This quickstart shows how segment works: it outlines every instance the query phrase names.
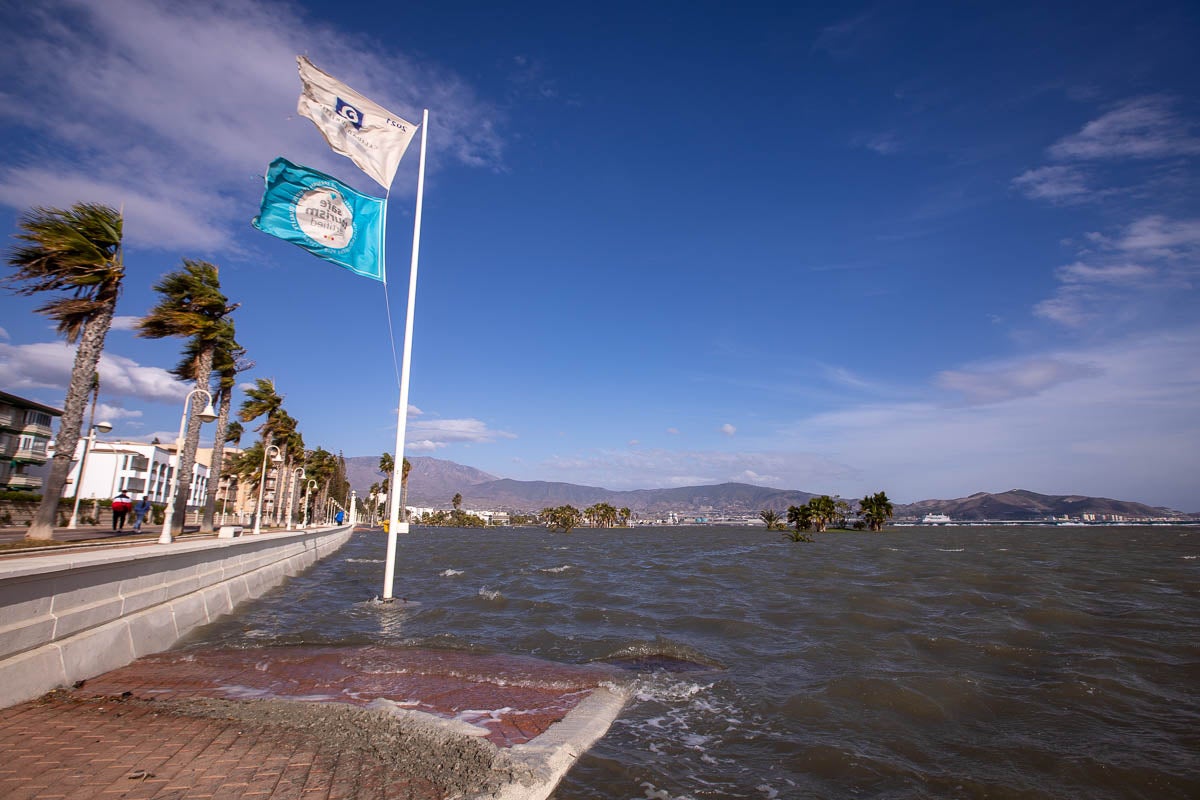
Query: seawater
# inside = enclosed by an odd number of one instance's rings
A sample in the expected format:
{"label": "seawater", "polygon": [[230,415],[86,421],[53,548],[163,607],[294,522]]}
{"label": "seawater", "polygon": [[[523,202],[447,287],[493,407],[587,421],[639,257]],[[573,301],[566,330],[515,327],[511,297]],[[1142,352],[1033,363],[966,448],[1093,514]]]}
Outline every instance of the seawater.
{"label": "seawater", "polygon": [[401,609],[371,602],[381,592],[385,536],[359,531],[341,551],[225,620],[196,632],[182,647],[376,643],[521,654],[574,663],[604,661],[634,668],[635,696],[608,734],[577,763],[553,796],[559,800],[606,798],[1200,798],[1200,528],[1170,527],[1029,527],[901,527],[878,534],[828,532],[811,544],[785,542],[777,535],[755,528],[677,527],[592,530],[418,528],[400,539],[396,593],[420,604]]}

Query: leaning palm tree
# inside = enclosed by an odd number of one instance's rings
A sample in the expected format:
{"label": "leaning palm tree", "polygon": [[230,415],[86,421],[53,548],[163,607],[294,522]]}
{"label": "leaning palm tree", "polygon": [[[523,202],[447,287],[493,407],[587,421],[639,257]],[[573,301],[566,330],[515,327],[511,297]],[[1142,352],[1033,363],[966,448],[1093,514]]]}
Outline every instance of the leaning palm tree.
{"label": "leaning palm tree", "polygon": [[78,343],[60,422],[55,453],[43,489],[42,501],[26,535],[30,539],[52,539],[58,504],[75,453],[88,394],[114,314],[125,273],[122,250],[123,221],[121,213],[106,205],[79,203],[68,210],[35,208],[19,219],[20,232],[15,235],[20,242],[10,253],[7,261],[17,272],[1,281],[18,295],[31,296],[44,292],[64,292],[35,310],[56,321],[58,333],[70,344]]}
{"label": "leaning palm tree", "polygon": [[[263,450],[274,444],[274,432],[282,409],[283,397],[277,393],[273,380],[258,378],[253,387],[244,391],[245,397],[238,413],[239,420],[246,424],[262,417],[263,421],[258,427],[262,449],[258,451],[259,456],[263,456]],[[253,484],[257,487],[259,483],[259,477],[255,477]],[[261,515],[263,510],[259,507],[255,513]]]}
{"label": "leaning palm tree", "polygon": [[[218,413],[210,466],[210,480],[219,481],[222,474],[224,461],[224,447],[226,443],[240,441],[242,427],[239,422],[229,420],[237,374],[250,368],[255,364],[244,359],[246,350],[233,339],[233,327],[230,322],[228,330],[229,337],[223,339],[214,352],[213,370],[218,375],[217,398]],[[206,496],[200,531],[204,533],[211,533],[214,529],[216,491],[209,491]],[[236,436],[229,436],[233,426],[237,426]]]}
{"label": "leaning palm tree", "polygon": [[[153,339],[176,337],[189,339],[183,358],[172,373],[181,379],[194,381],[196,389],[209,390],[215,352],[222,344],[232,341],[232,329],[228,317],[240,304],[231,304],[220,288],[218,268],[209,262],[184,259],[182,269],[165,274],[154,287],[161,297],[158,303],[137,325],[139,337]],[[170,523],[180,530],[185,518],[201,424],[198,405],[193,401],[190,407],[183,450],[178,455],[178,490],[174,506],[175,519]]]}

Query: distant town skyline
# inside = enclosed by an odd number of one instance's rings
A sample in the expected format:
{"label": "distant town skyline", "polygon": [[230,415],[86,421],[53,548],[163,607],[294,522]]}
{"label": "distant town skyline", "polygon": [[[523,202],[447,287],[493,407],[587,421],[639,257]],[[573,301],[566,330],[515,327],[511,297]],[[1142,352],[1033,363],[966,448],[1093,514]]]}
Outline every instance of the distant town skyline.
{"label": "distant town skyline", "polygon": [[[1015,489],[1116,498],[1200,511],[1200,321],[1196,316],[1200,255],[1200,54],[1200,10],[1190,3],[1064,5],[780,4],[606,4],[593,10],[545,3],[392,6],[231,0],[214,6],[51,0],[0,9],[0,68],[8,78],[0,172],[0,226],[8,242],[28,208],[100,201],[124,208],[127,278],[101,366],[101,416],[114,424],[112,438],[173,441],[186,388],[170,377],[181,343],[136,338],[132,325],[154,305],[153,282],[188,257],[217,263],[254,378],[272,378],[309,444],[356,456],[393,451],[398,397],[387,311],[401,347],[418,148],[404,158],[390,196],[388,291],[252,229],[268,162],[281,155],[376,195],[383,193],[296,113],[298,54],[410,121],[430,109],[430,152],[414,345],[408,455],[434,455],[507,477],[629,489],[740,482],[857,497],[883,488],[897,503]],[[60,408],[73,352],[34,309],[45,299],[0,293],[0,390]]]}

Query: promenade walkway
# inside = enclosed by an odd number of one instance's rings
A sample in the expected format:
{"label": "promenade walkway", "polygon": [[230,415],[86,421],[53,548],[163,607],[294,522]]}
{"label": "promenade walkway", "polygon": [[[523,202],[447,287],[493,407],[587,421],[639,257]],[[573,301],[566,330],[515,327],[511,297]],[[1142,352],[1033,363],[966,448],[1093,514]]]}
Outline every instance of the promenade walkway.
{"label": "promenade walkway", "polygon": [[0,798],[103,798],[224,800],[235,798],[310,799],[363,798],[492,798],[534,800],[547,797],[574,761],[607,730],[625,702],[624,679],[612,668],[558,664],[524,657],[379,646],[304,646],[248,649],[180,649],[149,656],[76,685],[0,711]]}

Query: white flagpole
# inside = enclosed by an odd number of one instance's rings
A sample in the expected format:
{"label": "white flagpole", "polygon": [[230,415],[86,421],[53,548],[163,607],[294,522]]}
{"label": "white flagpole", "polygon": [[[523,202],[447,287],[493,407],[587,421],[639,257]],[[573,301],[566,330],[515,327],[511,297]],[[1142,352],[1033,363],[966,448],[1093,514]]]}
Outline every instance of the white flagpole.
{"label": "white flagpole", "polygon": [[394,465],[390,486],[389,521],[384,587],[382,600],[386,602],[394,599],[393,590],[397,544],[397,534],[410,532],[407,521],[400,522],[400,501],[409,390],[411,354],[412,345],[422,212],[428,125],[428,109],[422,111],[421,142],[413,239],[405,332],[401,372],[401,380]]}

